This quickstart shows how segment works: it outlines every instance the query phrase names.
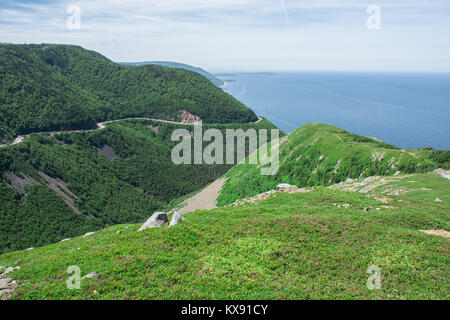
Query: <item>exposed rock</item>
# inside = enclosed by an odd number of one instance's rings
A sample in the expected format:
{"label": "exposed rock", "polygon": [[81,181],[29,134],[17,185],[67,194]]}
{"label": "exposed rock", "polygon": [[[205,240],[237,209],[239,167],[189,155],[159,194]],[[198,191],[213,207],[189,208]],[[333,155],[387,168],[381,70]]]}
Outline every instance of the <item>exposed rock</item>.
{"label": "exposed rock", "polygon": [[298,192],[299,188],[293,185],[282,183],[284,184],[279,184],[276,189],[280,192]]}
{"label": "exposed rock", "polygon": [[176,211],[173,216],[169,226],[170,227],[174,226],[180,222],[181,222],[185,219],[184,218],[181,214]]}
{"label": "exposed rock", "polygon": [[61,242],[65,242],[71,240],[71,238],[67,238],[60,241]]}
{"label": "exposed rock", "polygon": [[6,179],[7,178],[10,182],[10,184],[6,184],[10,187],[14,189],[20,193],[20,194],[25,195],[26,193],[25,187],[28,185],[39,185],[39,183],[30,176],[29,176],[22,173],[19,174],[23,177],[20,177],[16,175],[12,172],[5,172]]}
{"label": "exposed rock", "polygon": [[440,175],[445,178],[450,180],[450,170],[445,170],[441,168],[435,170],[432,172]]}
{"label": "exposed rock", "polygon": [[268,199],[272,194],[280,192],[293,193],[306,193],[311,192],[311,188],[299,188],[295,186],[287,184],[281,184],[277,186],[277,190],[270,190],[249,198],[236,200],[235,202],[229,205],[230,206],[232,207],[241,205],[249,203],[254,204],[264,200]]}
{"label": "exposed rock", "polygon": [[82,278],[80,279],[93,278],[98,276],[98,272],[92,272],[82,277]]}
{"label": "exposed rock", "polygon": [[5,270],[1,275],[2,277],[8,274],[13,271],[14,271],[14,268],[13,267],[9,267],[5,269]]}
{"label": "exposed rock", "polygon": [[29,251],[34,249],[34,247],[29,247],[31,248],[27,248],[26,251]]}
{"label": "exposed rock", "polygon": [[439,236],[446,238],[450,238],[450,232],[449,232],[445,230],[420,230],[420,231],[430,235]]}
{"label": "exposed rock", "polygon": [[178,118],[179,118],[181,123],[190,124],[202,124],[202,119],[198,116],[190,113],[185,110],[181,110],[178,114]]}
{"label": "exposed rock", "polygon": [[377,162],[382,161],[385,155],[385,152],[373,152],[371,156],[372,156],[372,160],[375,162]]}
{"label": "exposed rock", "polygon": [[78,197],[68,188],[66,183],[60,179],[55,179],[42,172],[39,172],[40,176],[48,183],[47,187],[54,191],[58,196],[62,198],[65,203],[76,213],[81,214],[79,210],[75,205],[75,200],[73,199],[78,199]]}
{"label": "exposed rock", "polygon": [[15,287],[17,286],[17,282],[16,280],[12,281],[8,276],[10,272],[21,269],[19,268],[21,267],[18,266],[14,267],[1,267],[0,270],[6,270],[1,274],[0,275],[0,300],[5,300],[9,298],[14,292]]}
{"label": "exposed rock", "polygon": [[159,126],[154,126],[150,124],[151,125],[147,125],[148,128],[152,130],[155,134],[158,134],[159,130]]}
{"label": "exposed rock", "polygon": [[141,231],[150,228],[156,227],[160,227],[160,226],[168,223],[168,220],[167,213],[163,212],[156,212],[142,225],[138,231]]}
{"label": "exposed rock", "polygon": [[85,238],[91,235],[95,234],[95,232],[87,232],[89,233],[84,234],[83,238]]}
{"label": "exposed rock", "polygon": [[442,203],[443,201],[441,199],[437,198],[436,197],[435,202],[437,202]]}
{"label": "exposed rock", "polygon": [[0,290],[7,289],[9,288],[9,285],[11,281],[11,278],[3,278],[5,279],[0,279]]}
{"label": "exposed rock", "polygon": [[272,194],[276,193],[278,192],[274,190],[270,190],[270,191],[265,192],[257,195],[253,197],[245,199],[241,199],[237,200],[232,204],[228,205],[232,207],[242,205],[248,203],[257,203],[264,200],[269,198]]}

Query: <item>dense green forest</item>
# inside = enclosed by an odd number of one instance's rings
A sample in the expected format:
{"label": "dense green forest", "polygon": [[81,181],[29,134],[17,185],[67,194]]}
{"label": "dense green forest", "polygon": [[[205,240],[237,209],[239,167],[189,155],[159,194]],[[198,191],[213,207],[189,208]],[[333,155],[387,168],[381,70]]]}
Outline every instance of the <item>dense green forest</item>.
{"label": "dense green forest", "polygon": [[230,204],[236,200],[256,195],[274,188],[280,183],[286,183],[295,185],[299,187],[312,186],[326,186],[347,180],[379,175],[388,176],[401,173],[425,173],[437,168],[450,168],[450,151],[426,149],[418,150],[400,149],[394,146],[366,137],[354,134],[333,126],[315,123],[301,127],[282,139],[279,147],[280,157],[280,165],[279,170],[275,175],[269,176],[260,175],[258,165],[252,165],[248,164],[235,166],[227,175],[228,179],[224,185],[218,201],[221,205]]}
{"label": "dense green forest", "polygon": [[119,62],[119,64],[129,66],[155,65],[172,68],[182,69],[198,73],[209,80],[216,85],[220,86],[224,85],[224,81],[210,73],[201,68],[181,63],[166,61],[145,61],[143,62]]}
{"label": "dense green forest", "polygon": [[0,140],[11,140],[19,134],[77,128],[94,128],[96,122],[129,117],[146,117],[177,120],[178,111],[185,110],[200,117],[204,123],[246,123],[258,120],[256,115],[248,108],[203,77],[196,73],[184,70],[150,65],[136,67],[119,65],[99,54],[77,46],[61,45],[24,45],[0,44]]}
{"label": "dense green forest", "polygon": [[[148,218],[154,211],[166,208],[171,201],[200,189],[224,174],[232,166],[228,165],[174,165],[171,159],[171,149],[177,142],[171,142],[171,134],[176,127],[193,131],[193,126],[185,126],[146,120],[127,120],[108,124],[106,129],[81,133],[61,133],[51,137],[39,134],[33,134],[22,143],[0,149],[0,252],[21,249],[50,243],[119,223],[141,222]],[[215,127],[223,131],[230,128],[264,128],[271,129],[276,127],[264,120],[254,124],[241,124],[205,125],[204,129]],[[72,201],[74,209],[66,205]]]}

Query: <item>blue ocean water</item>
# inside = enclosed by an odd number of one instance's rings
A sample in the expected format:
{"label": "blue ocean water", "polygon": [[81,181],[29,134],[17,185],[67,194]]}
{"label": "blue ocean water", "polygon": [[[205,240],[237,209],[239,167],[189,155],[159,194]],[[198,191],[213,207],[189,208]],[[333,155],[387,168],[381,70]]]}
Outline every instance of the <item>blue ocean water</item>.
{"label": "blue ocean water", "polygon": [[216,75],[227,82],[226,91],[251,108],[258,114],[265,117],[287,133],[307,123],[316,122],[331,124],[361,135],[373,137],[402,148],[416,148],[429,147],[450,150],[450,73],[378,73],[306,72],[304,73],[241,73]]}

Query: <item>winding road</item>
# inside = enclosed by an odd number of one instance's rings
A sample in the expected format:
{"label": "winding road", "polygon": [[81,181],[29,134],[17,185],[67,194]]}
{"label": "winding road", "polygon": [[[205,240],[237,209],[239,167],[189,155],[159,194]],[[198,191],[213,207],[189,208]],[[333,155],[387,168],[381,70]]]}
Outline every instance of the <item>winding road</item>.
{"label": "winding road", "polygon": [[[121,119],[113,120],[97,123],[97,128],[93,129],[81,130],[76,130],[64,131],[67,132],[78,133],[94,131],[105,129],[107,124],[121,121],[130,120],[148,120],[166,123],[181,125],[193,125],[197,123],[186,123],[160,119],[148,118],[137,117],[135,118],[125,118]],[[18,144],[23,142],[25,138],[32,134],[26,135],[20,135],[14,139],[13,143],[7,144],[0,144],[0,148],[2,147],[6,147]],[[47,135],[52,136],[61,132],[62,131],[50,131],[48,132],[37,132],[37,134]],[[253,123],[256,124],[263,120],[262,116],[257,118],[259,119]]]}

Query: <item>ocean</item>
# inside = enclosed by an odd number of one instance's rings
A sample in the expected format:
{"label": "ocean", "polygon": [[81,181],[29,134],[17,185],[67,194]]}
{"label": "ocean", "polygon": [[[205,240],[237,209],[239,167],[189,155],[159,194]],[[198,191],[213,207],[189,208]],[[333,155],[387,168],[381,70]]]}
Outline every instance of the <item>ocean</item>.
{"label": "ocean", "polygon": [[218,77],[227,82],[224,90],[254,110],[256,114],[265,117],[287,133],[305,124],[316,122],[331,124],[360,135],[373,137],[402,148],[415,148],[432,147],[436,149],[450,150],[450,73],[385,73],[304,72],[300,73],[249,73],[217,74]]}

